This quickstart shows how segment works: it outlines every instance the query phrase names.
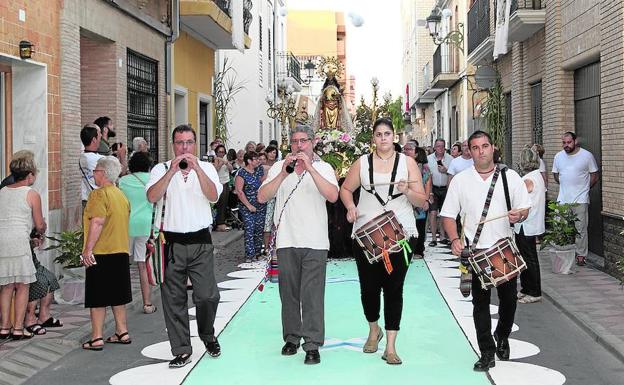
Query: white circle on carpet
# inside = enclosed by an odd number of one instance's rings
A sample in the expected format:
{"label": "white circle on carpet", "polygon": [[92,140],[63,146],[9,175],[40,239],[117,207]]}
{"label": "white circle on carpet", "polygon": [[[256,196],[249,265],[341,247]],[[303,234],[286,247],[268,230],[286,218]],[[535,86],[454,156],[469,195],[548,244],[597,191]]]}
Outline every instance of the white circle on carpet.
{"label": "white circle on carpet", "polygon": [[[161,360],[170,360],[174,358],[171,352],[171,347],[169,341],[165,341],[150,345],[144,348],[141,352],[142,355],[149,358]],[[199,358],[205,351],[204,343],[197,337],[191,337],[191,345],[193,349],[193,353],[192,357],[194,360]]]}
{"label": "white circle on carpet", "polygon": [[550,385],[561,385],[565,383],[566,379],[563,374],[555,370],[533,364],[505,361],[496,361],[496,366],[488,371],[495,384],[500,385],[525,385],[529,384]]}
{"label": "white circle on carpet", "polygon": [[[195,363],[173,370],[168,367],[168,362],[162,363],[146,365],[126,370],[116,374],[109,379],[109,384],[114,385],[141,384],[181,384],[192,369]],[[193,354],[193,355],[193,362],[200,359]],[[173,359],[170,356],[167,360]]]}
{"label": "white circle on carpet", "polygon": [[509,339],[510,349],[510,359],[514,360],[526,358],[532,356],[539,354],[540,350],[539,347],[529,342],[519,340],[511,338]]}
{"label": "white circle on carpet", "polygon": [[247,299],[250,294],[249,290],[235,289],[227,290],[220,291],[220,301],[222,302],[243,301]]}
{"label": "white circle on carpet", "polygon": [[233,279],[226,281],[220,282],[216,285],[220,288],[227,289],[254,289],[258,285],[259,281],[258,279]]}
{"label": "white circle on carpet", "polygon": [[244,270],[241,270],[233,272],[227,274],[228,277],[235,278],[261,278],[263,277],[265,272],[264,269],[248,269]]}

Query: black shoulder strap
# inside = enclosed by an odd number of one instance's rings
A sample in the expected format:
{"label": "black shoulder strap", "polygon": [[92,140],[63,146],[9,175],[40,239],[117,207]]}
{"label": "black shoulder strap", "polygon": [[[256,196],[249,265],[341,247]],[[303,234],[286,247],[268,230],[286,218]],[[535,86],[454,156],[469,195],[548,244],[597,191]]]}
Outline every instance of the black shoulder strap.
{"label": "black shoulder strap", "polygon": [[[511,204],[509,191],[507,179],[506,174],[507,169],[506,167],[501,169],[503,184],[506,203],[506,205],[509,212],[511,209]],[[514,225],[510,223],[510,226],[513,227]]]}
{"label": "black shoulder strap", "polygon": [[[397,152],[396,154],[390,181],[391,183],[395,182],[399,161],[401,154]],[[394,195],[393,194],[394,188],[394,184],[391,184],[389,188],[388,195],[388,201],[392,200],[401,195],[401,193]]]}
{"label": "black shoulder strap", "polygon": [[[394,188],[394,184],[390,184],[388,194],[387,200],[385,202],[380,196],[375,189],[374,185],[373,174],[373,155],[372,153],[368,156],[369,168],[369,183],[372,187],[369,189],[363,189],[373,195],[384,208],[388,203],[390,201],[396,198],[403,193],[393,194]],[[391,183],[395,181],[397,172],[400,154],[396,152],[396,154],[391,175]]]}

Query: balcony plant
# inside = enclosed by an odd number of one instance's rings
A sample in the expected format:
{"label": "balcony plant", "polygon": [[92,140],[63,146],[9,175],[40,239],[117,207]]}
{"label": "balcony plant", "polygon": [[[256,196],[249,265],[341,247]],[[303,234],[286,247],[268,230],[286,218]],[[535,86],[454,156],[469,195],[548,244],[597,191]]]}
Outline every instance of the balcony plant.
{"label": "balcony plant", "polygon": [[550,246],[553,250],[551,254],[552,267],[553,273],[570,274],[574,263],[575,255],[575,247],[576,237],[579,233],[576,228],[575,224],[578,220],[576,213],[571,209],[578,204],[564,203],[560,203],[553,201],[548,203],[548,212],[546,220],[546,231],[543,238],[541,248],[543,249]]}

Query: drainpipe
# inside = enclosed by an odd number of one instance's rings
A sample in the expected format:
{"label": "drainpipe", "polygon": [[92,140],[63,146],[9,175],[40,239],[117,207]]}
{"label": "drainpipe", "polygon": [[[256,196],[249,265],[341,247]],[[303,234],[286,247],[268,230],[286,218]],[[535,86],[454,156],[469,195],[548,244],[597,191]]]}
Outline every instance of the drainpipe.
{"label": "drainpipe", "polygon": [[[180,34],[180,30],[179,26],[180,22],[179,5],[179,0],[171,0],[171,35],[167,37],[165,44],[165,84],[168,103],[167,106],[166,133],[165,137],[169,138],[170,131],[173,127],[175,114],[174,103],[174,96],[173,92],[174,86],[173,71],[174,67],[173,52],[173,44],[178,38]],[[169,146],[165,146],[168,160],[169,157]]]}

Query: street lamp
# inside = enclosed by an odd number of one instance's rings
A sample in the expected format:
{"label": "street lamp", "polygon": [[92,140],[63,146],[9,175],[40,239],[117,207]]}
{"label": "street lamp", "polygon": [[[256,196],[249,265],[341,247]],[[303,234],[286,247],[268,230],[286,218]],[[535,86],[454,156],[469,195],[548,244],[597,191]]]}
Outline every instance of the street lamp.
{"label": "street lamp", "polygon": [[311,83],[313,76],[314,78],[314,73],[316,69],[316,65],[313,63],[311,59],[308,59],[306,63],[305,62],[304,67],[306,74],[306,79],[302,80],[303,83],[307,85]]}
{"label": "street lamp", "polygon": [[378,78],[374,77],[370,81],[373,88],[372,104],[371,115],[371,119],[373,123],[375,122],[377,113],[377,93],[379,89],[379,82]]}
{"label": "street lamp", "polygon": [[439,36],[442,34],[440,30],[442,18],[448,19],[452,15],[452,11],[448,9],[441,10],[437,7],[432,10],[430,15],[427,17],[426,21],[429,32],[433,40],[434,44],[438,45],[445,44],[454,44],[463,54],[464,30],[464,23],[457,23],[457,30],[450,31],[443,37]]}
{"label": "street lamp", "polygon": [[280,82],[278,85],[278,102],[275,103],[270,97],[266,97],[266,101],[269,106],[267,110],[267,116],[272,119],[278,119],[281,125],[281,132],[282,138],[280,148],[283,152],[288,150],[288,123],[293,122],[297,115],[297,112],[295,99],[292,95],[294,91],[293,85],[288,85],[284,82]]}

